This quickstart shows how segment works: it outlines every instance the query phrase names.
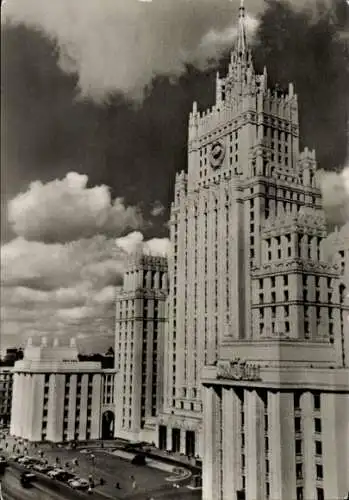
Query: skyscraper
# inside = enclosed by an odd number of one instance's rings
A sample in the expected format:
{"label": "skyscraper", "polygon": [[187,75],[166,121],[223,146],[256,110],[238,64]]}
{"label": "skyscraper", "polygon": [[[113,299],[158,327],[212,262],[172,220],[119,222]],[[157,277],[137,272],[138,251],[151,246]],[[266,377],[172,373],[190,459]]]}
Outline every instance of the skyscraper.
{"label": "skyscraper", "polygon": [[167,298],[168,290],[167,261],[165,257],[158,257],[144,254],[137,250],[129,259],[124,278],[123,288],[118,294],[116,302],[115,357],[115,368],[119,372],[116,391],[120,391],[121,399],[117,402],[116,415],[115,436],[133,440],[142,440],[153,441],[157,415],[163,403],[163,360],[165,327],[167,316]]}
{"label": "skyscraper", "polygon": [[238,34],[226,77],[217,76],[215,105],[205,112],[199,112],[195,102],[189,118],[188,139],[188,172],[177,174],[174,201],[171,208],[171,239],[173,252],[169,260],[169,319],[165,374],[165,406],[159,418],[158,441],[160,447],[203,456],[204,500],[227,499],[240,493],[249,500],[337,498],[345,491],[345,469],[348,465],[348,446],[335,447],[348,433],[349,407],[349,331],[345,316],[348,312],[343,275],[348,272],[349,246],[346,227],[327,240],[326,223],[316,171],[315,151],[299,149],[298,100],[291,83],[286,94],[269,88],[267,69],[256,75],[246,35],[245,7],[239,7]]}

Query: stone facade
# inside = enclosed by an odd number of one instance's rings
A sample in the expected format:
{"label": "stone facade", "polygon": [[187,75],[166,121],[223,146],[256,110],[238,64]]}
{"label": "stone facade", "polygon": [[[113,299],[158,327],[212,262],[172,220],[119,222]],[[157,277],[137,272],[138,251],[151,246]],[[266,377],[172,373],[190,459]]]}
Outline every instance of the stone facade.
{"label": "stone facade", "polygon": [[124,278],[123,288],[118,294],[116,302],[115,359],[115,367],[120,373],[118,380],[118,392],[121,396],[117,403],[116,416],[115,436],[133,440],[143,440],[151,442],[156,439],[155,428],[156,416],[163,404],[163,374],[165,330],[167,314],[168,276],[167,274],[167,258],[148,255],[143,255],[142,251],[136,251],[129,259]]}
{"label": "stone facade", "polygon": [[164,407],[158,418],[158,446],[203,458],[203,500],[242,498],[249,500],[316,500],[340,498],[347,492],[349,399],[349,305],[344,288],[348,284],[349,258],[348,225],[328,237],[316,169],[315,151],[299,150],[298,100],[291,83],[286,94],[269,88],[267,70],[256,75],[245,32],[245,8],[239,8],[239,32],[226,77],[217,76],[215,105],[207,112],[199,112],[195,102],[189,117],[188,142],[188,171],[177,174],[170,221],[172,252],[169,258],[169,318],[164,383]]}
{"label": "stone facade", "polygon": [[[38,442],[45,441],[58,442],[78,440],[100,439],[103,435],[103,421],[105,413],[111,410],[113,415],[108,424],[113,427],[114,416],[115,396],[115,370],[102,370],[99,362],[79,362],[77,349],[73,339],[70,346],[59,346],[57,341],[50,347],[44,338],[40,346],[34,346],[30,339],[25,350],[23,360],[16,362],[13,371],[13,386],[12,409],[10,432],[15,436]],[[108,437],[113,437],[111,432]]]}

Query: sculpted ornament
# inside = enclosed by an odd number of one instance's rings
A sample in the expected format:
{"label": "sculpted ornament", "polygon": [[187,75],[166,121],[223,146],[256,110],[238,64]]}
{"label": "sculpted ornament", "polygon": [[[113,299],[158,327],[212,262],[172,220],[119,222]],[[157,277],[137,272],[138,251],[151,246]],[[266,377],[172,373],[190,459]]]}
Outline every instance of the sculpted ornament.
{"label": "sculpted ornament", "polygon": [[216,169],[220,166],[223,161],[225,154],[225,147],[223,142],[221,141],[217,141],[212,144],[212,145],[210,153],[210,161],[212,168]]}
{"label": "sculpted ornament", "polygon": [[236,360],[230,361],[219,361],[217,364],[217,378],[220,378],[232,380],[248,380],[253,381],[260,380],[260,366],[252,364],[238,358]]}

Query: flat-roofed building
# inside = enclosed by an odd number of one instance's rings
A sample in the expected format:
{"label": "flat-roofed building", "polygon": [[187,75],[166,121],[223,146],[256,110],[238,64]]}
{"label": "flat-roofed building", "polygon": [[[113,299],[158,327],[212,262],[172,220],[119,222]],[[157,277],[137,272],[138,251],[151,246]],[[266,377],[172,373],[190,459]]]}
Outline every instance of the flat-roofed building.
{"label": "flat-roofed building", "polygon": [[86,440],[112,437],[114,433],[115,409],[115,383],[116,371],[111,369],[103,370],[100,362],[79,362],[77,347],[73,338],[69,346],[60,345],[56,339],[52,345],[48,345],[45,338],[40,345],[36,346],[29,340],[24,352],[24,359],[16,362],[13,371],[13,389],[11,423],[10,430],[12,435],[24,438],[30,441],[43,441],[60,442],[76,440]]}

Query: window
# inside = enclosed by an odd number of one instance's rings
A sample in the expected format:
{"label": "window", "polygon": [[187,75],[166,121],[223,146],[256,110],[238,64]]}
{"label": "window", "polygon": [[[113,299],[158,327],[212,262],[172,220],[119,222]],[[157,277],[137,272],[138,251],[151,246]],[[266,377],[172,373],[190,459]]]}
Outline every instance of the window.
{"label": "window", "polygon": [[303,497],[303,487],[297,487],[296,492],[297,500],[304,500]]}
{"label": "window", "polygon": [[318,464],[316,466],[316,479],[319,480],[323,479],[323,466]]}
{"label": "window", "polygon": [[295,449],[296,455],[298,455],[302,454],[302,440],[298,439],[295,442]]}
{"label": "window", "polygon": [[320,433],[321,433],[321,419],[319,418],[315,418],[314,420],[315,432]]}
{"label": "window", "polygon": [[317,493],[317,500],[325,500],[324,491],[322,488],[318,488],[316,489]]}
{"label": "window", "polygon": [[300,394],[301,393],[297,392],[295,393],[294,394],[294,408],[296,409],[300,409]]}
{"label": "window", "polygon": [[301,419],[300,417],[296,417],[295,420],[295,432],[300,432],[301,430]]}
{"label": "window", "polygon": [[301,463],[296,463],[296,475],[297,479],[302,479],[303,477],[303,466],[302,468],[303,464]]}
{"label": "window", "polygon": [[315,451],[316,455],[321,456],[322,456],[322,442],[320,441],[315,441]]}
{"label": "window", "polygon": [[319,393],[314,393],[314,410],[320,410],[321,406],[321,398]]}

